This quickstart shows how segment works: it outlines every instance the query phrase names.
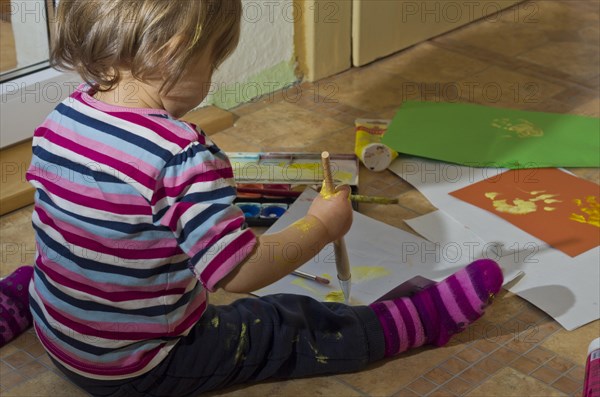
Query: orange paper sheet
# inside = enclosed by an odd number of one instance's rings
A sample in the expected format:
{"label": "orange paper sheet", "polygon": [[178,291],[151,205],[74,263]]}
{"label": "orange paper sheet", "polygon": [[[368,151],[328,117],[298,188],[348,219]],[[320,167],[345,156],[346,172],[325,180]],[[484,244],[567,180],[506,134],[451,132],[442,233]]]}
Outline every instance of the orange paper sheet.
{"label": "orange paper sheet", "polygon": [[600,245],[600,223],[599,206],[600,186],[554,168],[511,170],[450,193],[451,195],[494,214],[500,217],[572,257],[576,256]]}

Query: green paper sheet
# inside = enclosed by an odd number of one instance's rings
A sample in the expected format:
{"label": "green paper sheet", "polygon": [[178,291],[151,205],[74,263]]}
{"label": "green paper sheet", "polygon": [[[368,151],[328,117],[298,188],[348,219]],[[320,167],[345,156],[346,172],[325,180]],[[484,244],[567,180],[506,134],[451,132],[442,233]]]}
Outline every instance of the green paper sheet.
{"label": "green paper sheet", "polygon": [[413,102],[409,101],[404,103],[395,116],[383,138],[382,142],[398,152],[428,158],[475,167],[526,168],[561,167],[600,167],[600,119],[582,116],[504,109],[471,104],[453,103]]}

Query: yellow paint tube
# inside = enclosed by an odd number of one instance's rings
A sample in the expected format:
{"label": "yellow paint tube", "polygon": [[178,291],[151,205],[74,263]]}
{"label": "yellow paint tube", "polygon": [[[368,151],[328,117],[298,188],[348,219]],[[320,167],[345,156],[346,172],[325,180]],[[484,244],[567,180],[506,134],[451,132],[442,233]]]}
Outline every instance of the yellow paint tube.
{"label": "yellow paint tube", "polygon": [[396,151],[381,143],[381,139],[383,135],[387,130],[390,120],[381,120],[357,119],[355,122],[356,135],[355,140],[355,153],[367,168],[373,171],[384,171],[398,155]]}

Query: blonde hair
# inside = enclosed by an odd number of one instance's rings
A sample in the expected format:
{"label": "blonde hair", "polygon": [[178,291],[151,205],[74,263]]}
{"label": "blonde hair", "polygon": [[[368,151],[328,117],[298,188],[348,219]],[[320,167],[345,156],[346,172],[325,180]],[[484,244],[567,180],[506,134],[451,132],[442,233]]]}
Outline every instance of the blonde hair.
{"label": "blonde hair", "polygon": [[180,79],[189,64],[212,45],[211,64],[216,67],[230,55],[238,44],[241,16],[241,0],[61,0],[58,9],[53,42],[51,46],[50,62],[53,67],[64,70],[76,70],[87,83],[105,91],[110,90],[121,81],[123,71],[130,72],[133,77],[142,81],[157,78],[163,81],[161,92],[168,92]]}

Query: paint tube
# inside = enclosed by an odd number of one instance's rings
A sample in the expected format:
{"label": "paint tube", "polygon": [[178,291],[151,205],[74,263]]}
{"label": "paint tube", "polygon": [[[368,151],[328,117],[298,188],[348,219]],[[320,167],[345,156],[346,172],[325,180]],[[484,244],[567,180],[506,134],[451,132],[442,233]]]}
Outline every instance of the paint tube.
{"label": "paint tube", "polygon": [[356,137],[355,135],[355,153],[366,167],[370,170],[375,171],[384,171],[398,155],[396,151],[381,143],[381,139],[389,126],[390,120],[380,120],[358,119],[355,122]]}
{"label": "paint tube", "polygon": [[587,359],[583,393],[583,397],[600,397],[600,338],[593,340],[589,346]]}

